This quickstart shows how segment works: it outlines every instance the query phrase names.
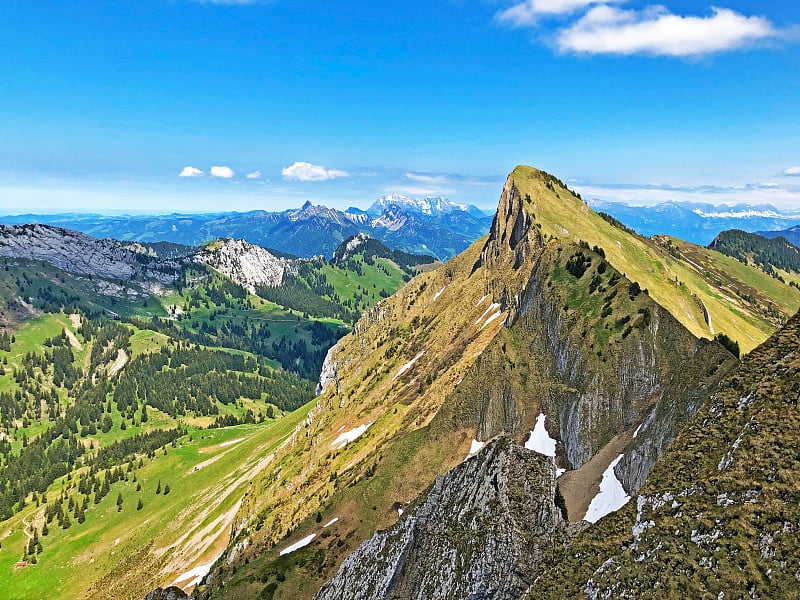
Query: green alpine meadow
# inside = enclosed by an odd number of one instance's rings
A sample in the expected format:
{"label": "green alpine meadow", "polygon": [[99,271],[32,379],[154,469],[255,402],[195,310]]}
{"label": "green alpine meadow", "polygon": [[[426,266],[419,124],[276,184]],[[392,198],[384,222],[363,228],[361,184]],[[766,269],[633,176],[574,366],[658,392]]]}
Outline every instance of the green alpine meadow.
{"label": "green alpine meadow", "polygon": [[1,3],[0,42],[0,600],[426,600],[799,599],[800,595],[800,354],[800,3],[795,1],[545,0],[342,2],[271,0],[44,0]]}

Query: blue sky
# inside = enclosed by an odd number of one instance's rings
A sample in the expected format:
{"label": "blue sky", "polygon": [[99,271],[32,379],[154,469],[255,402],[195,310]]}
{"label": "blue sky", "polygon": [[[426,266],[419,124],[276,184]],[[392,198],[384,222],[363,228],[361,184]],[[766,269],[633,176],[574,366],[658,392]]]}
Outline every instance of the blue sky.
{"label": "blue sky", "polygon": [[715,4],[667,0],[660,5],[630,0],[464,0],[315,2],[302,0],[236,1],[151,0],[103,2],[5,0],[0,29],[0,211],[93,210],[157,211],[283,209],[310,201],[341,207],[365,206],[384,193],[439,194],[492,209],[507,173],[520,162],[548,170],[587,195],[643,203],[672,199],[721,203],[748,202],[800,208],[800,4],[794,0],[767,2],[723,0]]}

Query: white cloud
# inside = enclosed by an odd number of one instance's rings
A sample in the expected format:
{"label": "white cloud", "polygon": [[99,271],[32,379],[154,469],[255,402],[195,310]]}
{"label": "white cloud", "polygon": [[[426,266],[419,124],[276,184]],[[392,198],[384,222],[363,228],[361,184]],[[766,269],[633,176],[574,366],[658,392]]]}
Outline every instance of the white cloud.
{"label": "white cloud", "polygon": [[296,162],[291,165],[282,169],[281,173],[284,179],[288,180],[305,181],[323,181],[343,177],[348,177],[349,173],[345,171],[337,169],[326,169],[325,167],[305,162]]}
{"label": "white cloud", "polygon": [[445,196],[449,196],[455,194],[457,190],[450,188],[432,186],[430,187],[422,186],[404,185],[400,184],[385,188],[384,192],[388,194],[397,193],[411,196],[422,197]]}
{"label": "white cloud", "polygon": [[571,14],[579,10],[595,4],[625,0],[526,0],[497,13],[494,18],[500,22],[506,22],[518,27],[534,25],[540,16],[547,16]]}
{"label": "white cloud", "polygon": [[620,9],[606,5],[594,7],[575,23],[559,31],[556,42],[561,52],[626,55],[640,54],[676,57],[693,57],[750,46],[759,41],[779,37],[779,33],[770,21],[763,17],[748,17],[728,9],[712,8],[713,15],[706,17],[676,15],[661,6],[650,7],[641,11]]}
{"label": "white cloud", "polygon": [[405,178],[414,182],[429,185],[460,185],[481,186],[494,185],[503,181],[504,177],[500,176],[488,177],[477,177],[458,174],[440,173],[425,173],[405,172]]}
{"label": "white cloud", "polygon": [[256,179],[260,179],[262,175],[260,171],[256,169],[256,171],[249,173],[246,175],[246,179],[250,179],[251,180]]}
{"label": "white cloud", "polygon": [[185,166],[179,174],[179,177],[199,177],[203,175],[203,171],[194,167],[190,166]]}
{"label": "white cloud", "polygon": [[784,171],[784,175],[791,176],[800,176],[800,166],[793,166],[788,168]]}
{"label": "white cloud", "polygon": [[211,166],[209,173],[213,177],[228,179],[232,178],[234,175],[234,171],[230,167],[224,166]]}

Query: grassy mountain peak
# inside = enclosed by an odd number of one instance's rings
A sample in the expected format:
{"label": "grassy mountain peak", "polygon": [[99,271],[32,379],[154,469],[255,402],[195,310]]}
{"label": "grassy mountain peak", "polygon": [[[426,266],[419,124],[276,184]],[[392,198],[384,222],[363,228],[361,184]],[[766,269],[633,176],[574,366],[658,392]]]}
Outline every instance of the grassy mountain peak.
{"label": "grassy mountain peak", "polygon": [[[310,597],[351,550],[377,530],[393,525],[401,509],[416,499],[436,477],[460,463],[475,444],[505,433],[524,443],[540,414],[547,414],[550,434],[557,438],[556,465],[573,470],[572,482],[563,482],[567,503],[579,520],[611,459],[625,451],[618,475],[632,489],[637,489],[650,467],[698,407],[699,397],[736,361],[719,345],[696,338],[637,281],[625,276],[601,248],[619,243],[656,261],[659,251],[593,212],[555,178],[535,169],[518,168],[507,179],[489,234],[434,272],[419,274],[393,296],[375,305],[330,352],[323,370],[324,390],[293,439],[283,448],[274,468],[260,476],[243,502],[228,550],[198,593],[202,597],[246,598],[270,590],[277,598]],[[298,541],[313,540],[301,550],[283,552]],[[638,275],[638,263],[630,258],[630,273]],[[600,227],[606,237],[589,235]]]}
{"label": "grassy mountain peak", "polygon": [[759,269],[748,267],[718,252],[665,236],[641,237],[612,218],[592,210],[559,180],[546,172],[519,165],[509,176],[509,181],[521,198],[535,225],[547,239],[556,238],[582,242],[602,250],[606,258],[616,269],[637,283],[693,333],[700,337],[711,337],[720,332],[739,342],[745,352],[764,341],[772,332],[800,307],[800,291],[770,276]]}

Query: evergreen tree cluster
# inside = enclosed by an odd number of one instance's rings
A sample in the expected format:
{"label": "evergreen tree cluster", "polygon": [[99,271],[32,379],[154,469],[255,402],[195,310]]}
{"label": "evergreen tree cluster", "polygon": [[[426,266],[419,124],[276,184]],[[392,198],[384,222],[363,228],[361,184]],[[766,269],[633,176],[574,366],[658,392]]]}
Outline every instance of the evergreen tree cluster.
{"label": "evergreen tree cluster", "polygon": [[746,264],[754,263],[762,268],[766,273],[778,278],[777,269],[791,272],[800,273],[800,250],[781,236],[771,239],[759,235],[738,230],[728,230],[719,234],[709,246],[711,248],[734,258]]}
{"label": "evergreen tree cluster", "polygon": [[121,375],[114,391],[114,399],[120,412],[131,418],[140,405],[148,404],[175,418],[190,413],[205,415],[219,414],[217,402],[230,405],[240,398],[259,400],[264,396],[268,402],[284,410],[293,410],[313,398],[313,384],[291,373],[258,365],[252,357],[182,344],[176,347],[166,345],[159,352],[136,357]]}

